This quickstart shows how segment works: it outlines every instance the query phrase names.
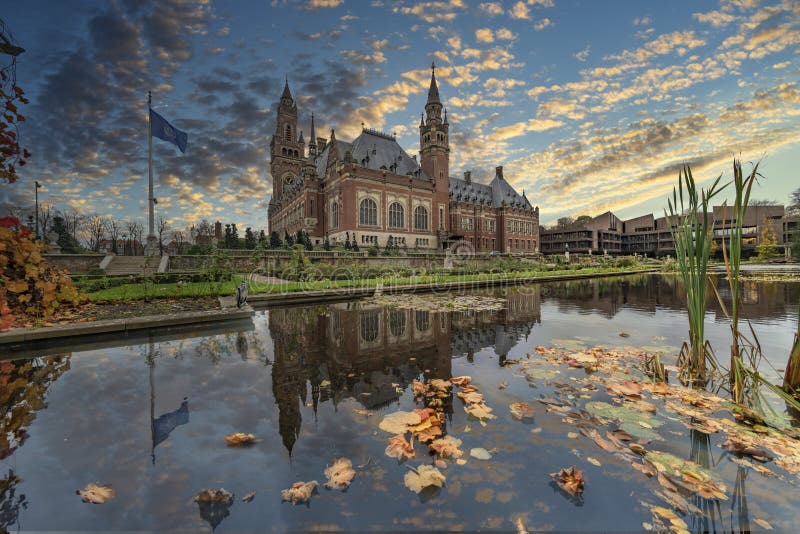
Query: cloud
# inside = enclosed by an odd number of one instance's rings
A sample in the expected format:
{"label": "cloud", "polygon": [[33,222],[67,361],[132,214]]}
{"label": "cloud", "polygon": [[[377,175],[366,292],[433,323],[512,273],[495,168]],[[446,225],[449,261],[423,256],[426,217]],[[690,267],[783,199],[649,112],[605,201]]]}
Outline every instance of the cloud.
{"label": "cloud", "polygon": [[497,16],[503,14],[504,10],[500,2],[487,2],[479,4],[479,9],[484,13],[490,16]]}
{"label": "cloud", "polygon": [[590,53],[591,46],[587,45],[584,49],[572,55],[581,62],[585,62],[588,58]]}
{"label": "cloud", "polygon": [[441,21],[453,21],[457,16],[459,11],[465,8],[463,0],[450,0],[449,2],[443,1],[435,1],[421,2],[417,3],[412,6],[396,6],[392,8],[393,12],[410,15],[414,15],[429,23]]}
{"label": "cloud", "polygon": [[533,28],[537,31],[538,31],[542,30],[548,27],[554,26],[554,23],[548,18],[543,18],[535,23]]}
{"label": "cloud", "polygon": [[706,13],[695,13],[692,15],[694,19],[702,23],[711,25],[712,27],[719,28],[726,26],[737,19],[737,17],[729,13],[721,11],[711,11]]}
{"label": "cloud", "polygon": [[340,6],[343,2],[343,0],[307,0],[305,7],[308,10],[312,10],[326,8],[334,8]]}
{"label": "cloud", "polygon": [[518,1],[509,11],[509,15],[514,19],[531,20],[530,12],[528,6],[522,1]]}
{"label": "cloud", "polygon": [[638,17],[633,20],[633,25],[638,26],[646,26],[652,23],[652,21],[651,17],[647,16],[641,16],[643,17]]}
{"label": "cloud", "polygon": [[494,42],[494,37],[492,31],[488,28],[482,28],[475,31],[476,40],[480,43],[490,43]]}
{"label": "cloud", "polygon": [[496,35],[497,39],[502,40],[514,40],[519,36],[507,28],[501,28],[497,30]]}
{"label": "cloud", "polygon": [[506,140],[521,136],[529,132],[541,132],[562,126],[564,122],[547,119],[530,119],[527,121],[522,121],[506,126],[497,128],[492,132],[491,136],[496,139],[501,140]]}

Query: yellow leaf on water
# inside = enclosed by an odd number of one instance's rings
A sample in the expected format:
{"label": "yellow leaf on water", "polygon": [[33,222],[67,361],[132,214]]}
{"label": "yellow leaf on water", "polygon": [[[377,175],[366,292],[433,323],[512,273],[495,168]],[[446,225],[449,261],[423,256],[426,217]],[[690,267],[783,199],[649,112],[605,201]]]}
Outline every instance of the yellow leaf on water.
{"label": "yellow leaf on water", "polygon": [[416,493],[420,493],[425,487],[434,486],[442,487],[447,478],[435,467],[428,465],[421,465],[415,470],[410,470],[405,474],[404,483],[408,488]]}
{"label": "yellow leaf on water", "polygon": [[596,459],[592,457],[586,457],[587,461],[592,464],[599,467],[601,466],[601,463]]}
{"label": "yellow leaf on water", "polygon": [[765,520],[758,518],[754,518],[753,521],[760,526],[766,530],[772,530],[773,528],[770,523],[769,523]]}
{"label": "yellow leaf on water", "polygon": [[102,504],[116,496],[116,493],[111,484],[103,485],[98,485],[94,483],[90,483],[82,490],[77,490],[76,492],[84,502],[95,504]]}
{"label": "yellow leaf on water", "polygon": [[349,486],[357,472],[353,469],[351,460],[344,458],[334,459],[333,464],[325,468],[324,473],[328,480],[325,484],[326,488],[332,489],[343,490]]}

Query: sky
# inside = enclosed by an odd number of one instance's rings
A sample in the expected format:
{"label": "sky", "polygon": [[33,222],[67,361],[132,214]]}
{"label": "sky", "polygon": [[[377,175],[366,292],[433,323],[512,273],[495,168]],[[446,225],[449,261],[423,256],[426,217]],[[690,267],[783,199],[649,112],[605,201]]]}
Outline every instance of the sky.
{"label": "sky", "polygon": [[504,165],[504,176],[539,208],[543,225],[563,216],[596,215],[610,209],[624,218],[652,212],[661,215],[682,164],[690,164],[696,179],[730,178],[734,155],[747,162],[764,158],[760,168],[764,178],[752,196],[784,203],[800,182],[800,2],[747,0],[691,1],[444,0],[413,3],[406,0],[228,0],[224,1],[144,0],[52,1],[28,0],[2,15],[16,42],[27,50],[17,60],[17,79],[30,99],[20,140],[33,153],[16,184],[0,184],[0,209],[31,204],[36,180],[41,181],[40,201],[60,208],[147,222],[147,90],[153,92],[153,109],[190,135],[185,155],[166,142],[153,140],[157,212],[179,229],[205,218],[257,229],[267,228],[266,209],[273,189],[268,157],[277,104],[286,76],[299,108],[299,128],[307,134],[313,111],[318,134],[352,141],[363,125],[394,134],[411,155],[419,150],[418,123],[426,98],[432,60],[451,126],[451,176],[470,169],[475,180],[489,182],[497,165]]}

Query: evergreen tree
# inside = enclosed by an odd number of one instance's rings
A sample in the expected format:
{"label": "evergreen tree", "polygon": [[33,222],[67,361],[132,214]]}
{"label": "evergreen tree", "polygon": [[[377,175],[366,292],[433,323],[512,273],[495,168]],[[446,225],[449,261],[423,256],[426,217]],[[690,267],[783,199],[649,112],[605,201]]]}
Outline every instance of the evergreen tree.
{"label": "evergreen tree", "polygon": [[53,218],[52,231],[58,235],[57,243],[63,253],[71,254],[72,253],[79,253],[81,249],[80,245],[67,229],[65,221],[63,217],[58,216]]}
{"label": "evergreen tree", "polygon": [[269,244],[270,248],[274,249],[278,249],[282,246],[282,242],[279,235],[276,231],[272,231],[270,235]]}
{"label": "evergreen tree", "polygon": [[249,250],[255,250],[257,241],[255,235],[251,228],[247,226],[245,233],[245,248]]}
{"label": "evergreen tree", "polygon": [[303,245],[305,248],[305,234],[303,230],[299,230],[296,232],[295,239],[295,243],[299,245]]}
{"label": "evergreen tree", "polygon": [[236,224],[231,224],[231,244],[229,248],[238,249],[236,248],[241,248],[241,245]]}
{"label": "evergreen tree", "polygon": [[352,247],[351,245],[349,236],[349,232],[347,233],[346,234],[346,240],[344,244],[345,251],[346,250],[350,251]]}
{"label": "evergreen tree", "polygon": [[264,230],[263,229],[259,231],[258,239],[258,243],[262,245],[262,248],[266,248],[268,245],[268,240]]}
{"label": "evergreen tree", "polygon": [[234,248],[232,244],[232,229],[230,224],[225,224],[224,236],[223,241],[226,249]]}
{"label": "evergreen tree", "polygon": [[288,232],[289,231],[285,231],[284,241],[286,246],[290,248],[295,244],[294,239]]}
{"label": "evergreen tree", "polygon": [[[324,241],[323,248],[326,251],[330,251],[331,249],[330,241],[329,240],[327,236],[326,237]],[[800,235],[800,233],[797,234]]]}

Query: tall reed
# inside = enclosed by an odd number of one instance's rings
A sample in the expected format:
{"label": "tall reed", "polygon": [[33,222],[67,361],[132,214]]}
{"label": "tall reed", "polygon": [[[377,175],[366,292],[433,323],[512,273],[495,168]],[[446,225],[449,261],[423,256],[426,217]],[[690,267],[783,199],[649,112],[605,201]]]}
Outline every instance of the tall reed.
{"label": "tall reed", "polygon": [[[730,376],[733,401],[740,404],[744,401],[745,373],[743,369],[744,361],[743,348],[739,341],[742,337],[739,329],[740,307],[740,274],[743,226],[753,184],[757,181],[759,161],[755,164],[751,173],[745,179],[740,161],[734,158],[733,165],[733,184],[735,191],[735,198],[732,210],[733,221],[729,229],[727,223],[728,206],[723,211],[723,244],[722,248],[731,297],[729,318],[731,322],[732,342],[730,349]],[[724,305],[718,295],[721,305],[724,310]],[[725,232],[728,236],[726,247]]]}
{"label": "tall reed", "polygon": [[719,184],[722,176],[717,177],[708,189],[698,188],[692,175],[690,167],[686,165],[679,174],[679,186],[673,189],[672,199],[668,200],[668,209],[665,213],[673,237],[680,274],[686,292],[689,323],[689,343],[684,343],[679,357],[682,373],[693,380],[706,379],[706,363],[708,359],[715,367],[711,346],[706,343],[704,332],[704,323],[706,308],[707,273],[709,258],[713,241],[712,199],[726,187]]}
{"label": "tall reed", "polygon": [[789,359],[785,371],[783,386],[784,391],[790,394],[795,395],[800,394],[800,305],[798,308],[798,322],[797,331],[794,336],[794,340]]}

